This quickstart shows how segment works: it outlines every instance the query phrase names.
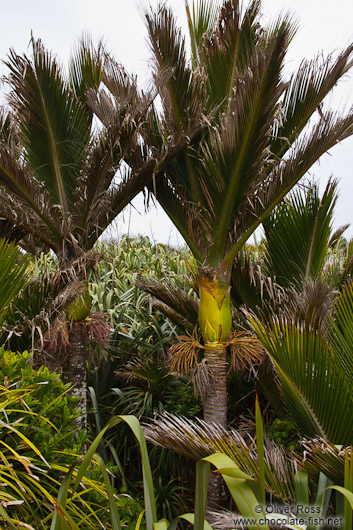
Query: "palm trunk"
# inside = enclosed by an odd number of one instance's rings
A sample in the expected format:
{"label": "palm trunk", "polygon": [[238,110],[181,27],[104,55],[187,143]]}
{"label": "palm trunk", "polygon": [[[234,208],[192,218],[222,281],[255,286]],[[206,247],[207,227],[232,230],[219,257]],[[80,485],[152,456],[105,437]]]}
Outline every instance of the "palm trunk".
{"label": "palm trunk", "polygon": [[[200,278],[200,299],[199,322],[205,345],[204,352],[211,383],[209,390],[204,398],[204,420],[209,423],[217,423],[226,429],[227,423],[227,379],[226,342],[230,334],[232,323],[230,304],[230,298],[229,275],[225,275],[216,270],[201,271]],[[224,505],[225,489],[222,475],[211,473],[209,483],[207,506],[208,510]]]}
{"label": "palm trunk", "polygon": [[77,322],[72,322],[70,332],[70,342],[71,348],[66,366],[66,375],[67,381],[73,385],[72,394],[79,400],[78,407],[81,411],[79,416],[75,419],[75,427],[78,431],[87,430],[87,403],[86,392],[87,388],[86,379],[86,345],[84,335],[84,329],[85,323],[79,321]]}
{"label": "palm trunk", "polygon": [[211,377],[214,382],[204,400],[204,420],[209,423],[214,422],[224,427],[227,425],[227,372],[226,347],[222,345],[212,346],[206,344],[205,349],[205,358],[207,361],[207,367],[211,374]]}
{"label": "palm trunk", "polygon": [[[211,387],[209,392],[204,399],[204,420],[209,423],[217,423],[226,429],[227,423],[227,372],[226,349],[225,345],[211,346],[206,344],[204,353],[207,360],[207,367],[211,374],[211,378],[214,383]],[[220,474],[210,473],[207,503],[207,510],[212,510],[218,507],[223,507],[226,495],[225,486],[222,476]]]}

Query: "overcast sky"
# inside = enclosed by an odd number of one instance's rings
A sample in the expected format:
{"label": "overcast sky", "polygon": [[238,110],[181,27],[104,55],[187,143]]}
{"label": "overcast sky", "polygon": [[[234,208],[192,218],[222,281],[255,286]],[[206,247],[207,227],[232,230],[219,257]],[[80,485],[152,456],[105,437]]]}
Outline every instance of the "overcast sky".
{"label": "overcast sky", "polygon": [[[32,31],[36,38],[40,37],[47,48],[56,52],[63,62],[69,57],[71,47],[84,31],[89,31],[97,41],[102,36],[107,47],[129,72],[137,74],[143,84],[149,79],[149,70],[148,63],[149,53],[146,41],[146,32],[141,14],[144,6],[158,4],[156,0],[57,0],[1,0],[2,24],[0,36],[0,59],[6,58],[9,48],[13,47],[18,54],[28,50],[28,45]],[[270,20],[283,11],[292,11],[299,23],[299,30],[288,55],[287,66],[288,73],[296,68],[303,58],[311,58],[322,51],[326,54],[332,51],[340,50],[353,40],[353,0],[263,0],[262,4],[265,19]],[[330,154],[324,156],[311,172],[311,177],[315,177],[320,183],[322,190],[331,174],[339,180],[340,195],[336,209],[335,226],[352,223],[346,234],[353,237],[353,139],[349,139],[331,150]],[[140,213],[133,209],[125,212],[123,220],[120,216],[116,224],[119,235],[129,230],[132,235],[139,233],[148,235],[157,241],[176,243],[183,243],[162,211],[158,213],[153,209],[147,217],[143,212],[142,201],[136,200],[135,204]],[[353,74],[343,80],[332,103],[334,108],[353,105]],[[170,0],[169,2],[178,16],[181,24],[185,24],[184,0]],[[6,73],[6,69],[1,65],[0,70],[2,74]]]}

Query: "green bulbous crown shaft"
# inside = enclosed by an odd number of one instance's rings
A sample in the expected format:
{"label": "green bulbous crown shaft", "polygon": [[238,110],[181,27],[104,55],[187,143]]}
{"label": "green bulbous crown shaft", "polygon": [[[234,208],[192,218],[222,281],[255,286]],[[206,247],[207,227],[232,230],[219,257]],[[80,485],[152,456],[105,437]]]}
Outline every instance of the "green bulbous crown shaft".
{"label": "green bulbous crown shaft", "polygon": [[225,342],[229,337],[232,326],[232,318],[230,304],[230,287],[228,278],[224,279],[221,276],[216,270],[201,271],[199,283],[200,304],[199,309],[199,323],[205,344],[210,343],[217,344]]}

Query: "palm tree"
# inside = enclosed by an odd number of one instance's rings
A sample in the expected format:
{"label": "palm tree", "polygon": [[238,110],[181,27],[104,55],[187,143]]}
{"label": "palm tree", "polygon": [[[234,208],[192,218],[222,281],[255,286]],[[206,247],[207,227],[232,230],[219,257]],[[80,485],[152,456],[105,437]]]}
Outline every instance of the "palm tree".
{"label": "palm tree", "polygon": [[211,2],[200,0],[192,10],[187,6],[191,47],[191,63],[188,59],[186,42],[169,8],[164,6],[146,14],[156,82],[159,87],[162,110],[155,113],[144,133],[152,155],[189,134],[190,129],[207,117],[208,124],[191,143],[156,175],[149,189],[183,236],[198,264],[200,302],[198,320],[203,339],[203,349],[211,384],[204,400],[204,420],[225,426],[227,419],[227,346],[231,341],[232,318],[230,301],[231,277],[234,263],[249,237],[320,157],[336,144],[353,133],[353,110],[342,116],[323,107],[323,101],[340,79],[351,67],[352,45],[333,58],[303,61],[297,72],[284,79],[283,68],[288,47],[294,34],[294,27],[289,16],[281,16],[269,27],[260,26],[260,1],[253,0],[244,11],[238,0],[226,0],[218,11]]}
{"label": "palm tree", "polygon": [[[67,286],[65,302],[61,308],[72,321],[70,335],[71,348],[66,367],[67,379],[76,385],[75,392],[85,406],[85,359],[84,326],[81,321],[90,313],[87,295],[88,272],[97,260],[92,250],[95,242],[116,216],[146,184],[157,161],[149,162],[132,172],[125,160],[139,151],[138,128],[151,101],[139,93],[134,79],[99,46],[95,50],[88,38],[84,38],[73,55],[66,74],[54,56],[46,50],[40,41],[32,40],[33,55],[21,57],[11,50],[6,64],[9,69],[8,84],[8,110],[3,112],[1,121],[0,156],[0,217],[25,234],[35,247],[52,251],[58,256],[61,281]],[[109,112],[109,125],[104,127],[97,124],[88,102]],[[113,86],[116,98],[108,97],[101,86]]]}

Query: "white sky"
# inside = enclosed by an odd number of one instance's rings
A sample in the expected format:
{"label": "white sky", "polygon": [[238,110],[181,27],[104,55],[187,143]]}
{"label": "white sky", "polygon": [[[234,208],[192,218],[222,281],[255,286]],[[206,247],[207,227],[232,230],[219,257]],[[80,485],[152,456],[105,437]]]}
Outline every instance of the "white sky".
{"label": "white sky", "polygon": [[[65,63],[75,42],[85,29],[90,32],[96,41],[102,36],[107,47],[129,72],[138,75],[142,82],[146,83],[149,76],[148,58],[149,52],[146,42],[146,32],[141,14],[141,6],[156,5],[158,0],[53,0],[1,0],[2,26],[0,36],[0,58],[4,59],[12,46],[18,54],[27,51],[31,33],[37,38],[41,38],[45,46],[57,53],[61,60]],[[288,71],[295,69],[303,58],[311,58],[321,51],[328,52],[341,49],[353,40],[353,0],[263,0],[262,4],[265,19],[273,19],[279,12],[291,10],[299,21],[299,31],[293,43],[288,58]],[[311,176],[320,181],[320,189],[324,188],[328,177],[332,175],[339,180],[340,195],[336,209],[335,226],[352,223],[346,234],[353,237],[353,139],[349,139],[332,149],[311,171]],[[143,212],[142,201],[137,198],[134,203],[141,214],[134,209],[128,210],[117,219],[116,228],[119,235],[127,231],[132,235],[141,234],[148,235],[157,241],[175,243],[183,243],[163,212],[156,212],[154,208],[147,216]],[[353,106],[353,74],[342,82],[337,95],[332,102],[332,107]],[[184,11],[184,0],[168,0],[181,22],[185,24]],[[0,73],[4,74],[7,70],[0,65]]]}

